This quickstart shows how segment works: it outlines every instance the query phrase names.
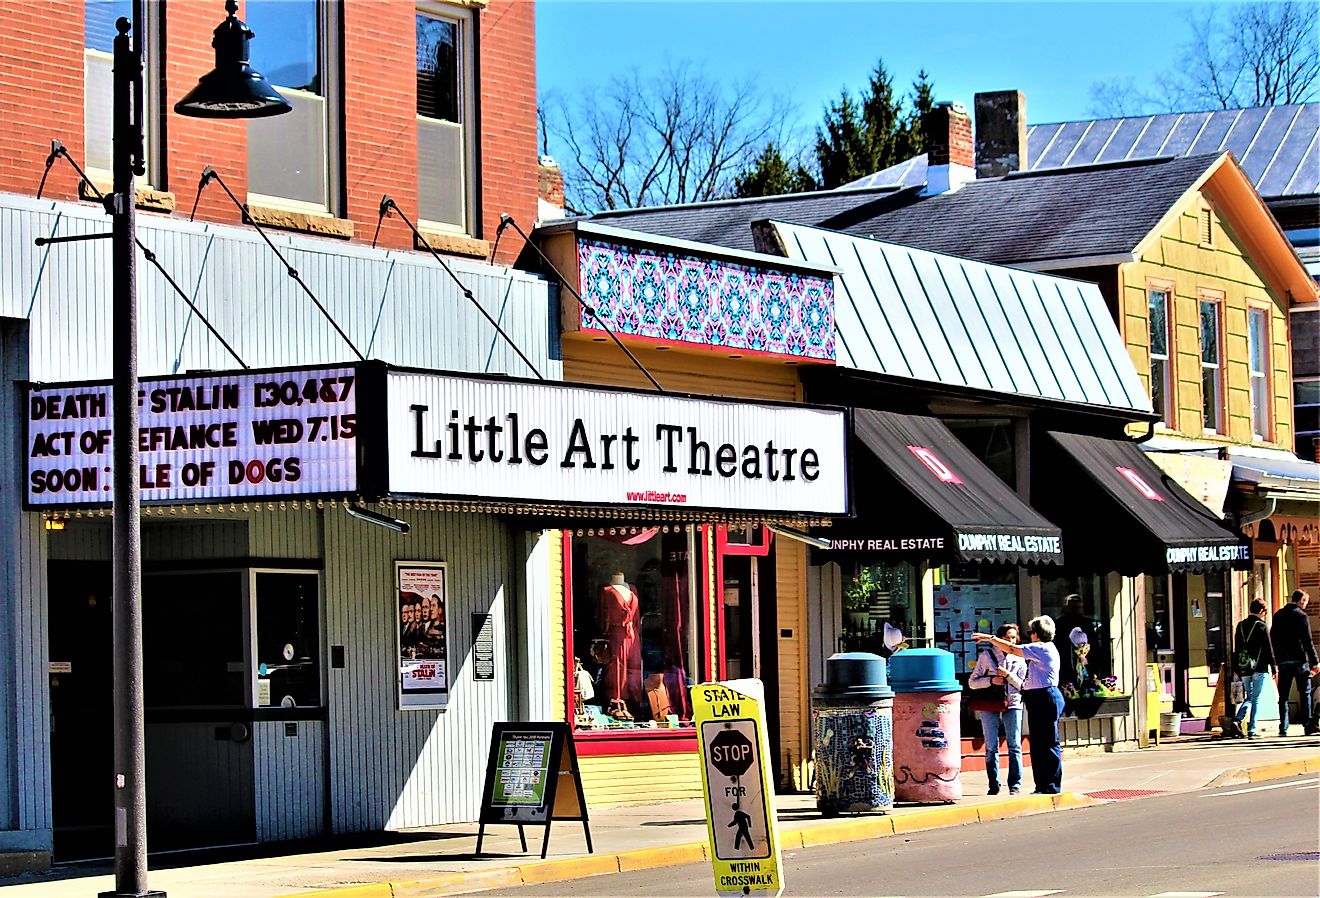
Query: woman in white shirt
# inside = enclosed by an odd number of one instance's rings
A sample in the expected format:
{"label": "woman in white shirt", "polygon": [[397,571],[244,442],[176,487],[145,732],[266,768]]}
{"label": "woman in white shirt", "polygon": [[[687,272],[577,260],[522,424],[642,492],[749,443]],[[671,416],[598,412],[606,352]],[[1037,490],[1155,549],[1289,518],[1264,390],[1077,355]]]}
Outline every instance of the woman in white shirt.
{"label": "woman in white shirt", "polygon": [[[1020,689],[1027,672],[1026,664],[1022,659],[991,644],[981,650],[968,682],[973,690],[984,690],[994,686],[1003,686],[1005,702],[1002,707],[981,709],[976,707],[978,699],[974,691],[970,705],[981,721],[985,742],[985,760],[989,786],[988,794],[995,795],[1000,791],[998,751],[1001,731],[1007,744],[1009,763],[1007,784],[1011,795],[1019,795],[1021,776],[1021,741],[1022,703]],[[1010,623],[1002,625],[995,631],[998,637],[1015,645],[1019,642],[1019,626]]]}
{"label": "woman in white shirt", "polygon": [[1030,644],[1018,645],[990,634],[974,633],[973,638],[980,642],[989,642],[1006,653],[1022,656],[1027,664],[1027,673],[1022,686],[1022,696],[1028,725],[1033,778],[1036,794],[1057,794],[1061,792],[1062,758],[1058,724],[1064,706],[1063,697],[1058,687],[1060,664],[1058,652],[1053,643],[1055,623],[1048,615],[1032,618],[1028,625],[1031,640]]}

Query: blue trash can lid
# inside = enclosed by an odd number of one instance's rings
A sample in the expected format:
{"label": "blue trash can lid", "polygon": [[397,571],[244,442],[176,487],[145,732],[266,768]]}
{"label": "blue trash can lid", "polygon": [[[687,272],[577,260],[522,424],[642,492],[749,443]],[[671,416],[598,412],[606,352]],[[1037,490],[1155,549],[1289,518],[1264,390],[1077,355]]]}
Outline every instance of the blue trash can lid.
{"label": "blue trash can lid", "polygon": [[934,648],[911,648],[897,652],[889,658],[891,688],[897,692],[956,692],[962,689],[955,677],[955,657],[951,652]]}
{"label": "blue trash can lid", "polygon": [[865,652],[847,652],[832,654],[826,661],[826,682],[815,689],[817,696],[828,696],[832,695],[874,699],[893,698],[894,692],[889,685],[885,659],[878,655]]}

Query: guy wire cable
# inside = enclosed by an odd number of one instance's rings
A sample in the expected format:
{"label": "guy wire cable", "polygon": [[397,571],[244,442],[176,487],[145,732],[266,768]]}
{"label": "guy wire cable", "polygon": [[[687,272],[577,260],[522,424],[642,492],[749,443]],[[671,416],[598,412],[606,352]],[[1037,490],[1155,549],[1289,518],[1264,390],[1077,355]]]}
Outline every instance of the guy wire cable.
{"label": "guy wire cable", "polygon": [[465,285],[453,270],[415,226],[393,199],[385,194],[380,202],[377,232],[381,221],[390,214],[391,210],[395,211],[412,232],[416,240],[424,246],[460,289],[463,294],[510,346],[517,355],[540,380],[546,380],[542,374],[495,319],[477,300],[471,289]]}
{"label": "guy wire cable", "polygon": [[[174,291],[200,319],[210,332],[239,364],[245,370],[250,367],[240,356],[178,284],[152,251],[138,238],[135,242],[146,260],[154,266]],[[109,214],[109,200],[91,180],[59,140],[52,140],[52,150],[47,158],[45,168],[37,194],[37,199],[41,198],[47,176],[56,158],[61,157],[65,158],[77,173],[82,183],[96,198]],[[52,238],[38,238],[36,242],[39,246],[52,242]],[[96,239],[102,235],[88,235],[85,239]]]}
{"label": "guy wire cable", "polygon": [[[217,171],[208,164],[203,170],[198,188],[198,197],[212,179],[218,182],[226,194],[241,212],[242,222],[252,226],[284,266],[288,276],[294,280],[315,305],[361,362],[366,361],[365,357],[303,280],[297,270],[287,261],[262,228],[250,215],[247,205],[238,200]],[[197,199],[192,210],[195,216]]]}
{"label": "guy wire cable", "polygon": [[559,279],[561,283],[577,301],[585,312],[607,333],[632,362],[660,393],[666,393],[664,389],[645,367],[601,318],[595,308],[585,301],[577,290],[572,287],[565,277],[551,261],[521,228],[513,217],[507,213],[501,213],[501,220],[497,233],[497,237],[506,225],[511,225],[524,241],[525,245],[531,248]]}

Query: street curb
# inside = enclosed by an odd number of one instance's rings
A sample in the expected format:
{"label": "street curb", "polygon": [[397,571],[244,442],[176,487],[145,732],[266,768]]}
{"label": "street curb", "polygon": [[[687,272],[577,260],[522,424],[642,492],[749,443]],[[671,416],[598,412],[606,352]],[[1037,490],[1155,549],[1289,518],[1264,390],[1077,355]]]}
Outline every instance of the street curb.
{"label": "street curb", "polygon": [[[433,898],[475,891],[573,880],[595,875],[646,870],[702,862],[708,859],[706,842],[693,842],[614,853],[532,862],[518,866],[485,871],[444,873],[414,881],[388,882],[291,893],[278,898],[306,898],[313,895],[328,898]],[[855,841],[952,826],[973,824],[1093,805],[1102,803],[1075,792],[1055,795],[1029,795],[979,805],[920,808],[897,814],[876,815],[792,828],[780,827],[781,849],[790,850]],[[1313,760],[1320,770],[1320,756]]]}
{"label": "street curb", "polygon": [[1233,785],[1247,784],[1315,772],[1320,772],[1320,755],[1315,755],[1310,757],[1266,764],[1236,768],[1222,772],[1207,784],[1205,788]]}

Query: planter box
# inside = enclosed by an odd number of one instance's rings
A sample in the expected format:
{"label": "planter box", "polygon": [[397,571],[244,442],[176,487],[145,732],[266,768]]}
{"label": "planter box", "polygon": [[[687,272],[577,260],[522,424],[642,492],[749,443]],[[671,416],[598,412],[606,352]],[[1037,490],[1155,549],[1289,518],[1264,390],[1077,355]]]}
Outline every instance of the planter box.
{"label": "planter box", "polygon": [[1131,695],[1126,695],[1109,697],[1086,697],[1071,699],[1065,699],[1064,715],[1074,717],[1078,719],[1088,719],[1096,717],[1106,717],[1125,716],[1130,713],[1131,705]]}

